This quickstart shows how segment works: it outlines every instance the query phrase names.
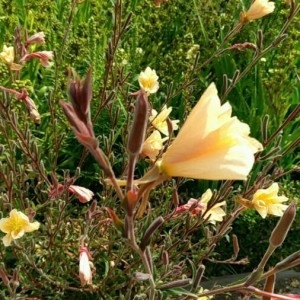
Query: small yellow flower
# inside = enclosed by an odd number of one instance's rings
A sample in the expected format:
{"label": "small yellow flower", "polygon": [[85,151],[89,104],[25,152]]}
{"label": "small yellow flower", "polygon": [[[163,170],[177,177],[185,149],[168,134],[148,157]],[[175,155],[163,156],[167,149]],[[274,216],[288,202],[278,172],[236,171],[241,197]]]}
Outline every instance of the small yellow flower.
{"label": "small yellow flower", "polygon": [[146,156],[153,160],[155,160],[157,156],[163,147],[163,143],[168,139],[168,137],[164,138],[162,138],[160,133],[158,130],[154,130],[151,135],[147,138],[143,144],[142,151],[142,155]]}
{"label": "small yellow flower", "polygon": [[3,46],[3,50],[0,54],[0,58],[5,64],[10,65],[14,62],[14,48],[12,46],[8,47],[5,45]]}
{"label": "small yellow flower", "polygon": [[268,214],[278,216],[282,216],[285,210],[286,210],[288,206],[280,203],[285,202],[289,199],[288,198],[284,196],[278,196],[278,194],[279,188],[278,183],[273,183],[269,188],[265,189],[261,189],[257,190],[253,196],[252,203],[254,207],[258,212],[261,216],[263,218],[265,218]]}
{"label": "small yellow flower", "polygon": [[[213,298],[213,296],[201,296],[196,299],[197,300],[208,300]],[[203,289],[203,287],[200,287],[200,288],[197,294],[200,294],[208,291],[207,289]]]}
{"label": "small yellow flower", "polygon": [[[149,118],[149,120],[153,126],[157,129],[162,133],[167,136],[169,135],[167,120],[168,117],[172,110],[172,107],[167,108],[167,107],[168,106],[164,105],[160,113],[157,113],[157,111],[153,109],[152,110],[151,115]],[[176,124],[180,121],[178,120],[172,120],[171,122],[173,131],[178,129],[178,125]]]}
{"label": "small yellow flower", "polygon": [[242,12],[240,18],[240,22],[244,24],[252,20],[258,19],[263,17],[273,12],[275,8],[275,3],[273,2],[269,2],[269,0],[255,0],[247,12]]}
{"label": "small yellow flower", "polygon": [[26,215],[21,212],[16,210],[17,209],[13,209],[10,213],[10,216],[7,218],[2,218],[0,221],[0,230],[6,234],[3,238],[3,242],[5,246],[9,246],[11,243],[13,239],[17,239],[23,237],[24,233],[31,232],[35,230],[38,230],[40,225],[39,222],[36,222],[30,223],[29,219]]}
{"label": "small yellow flower", "polygon": [[142,71],[138,77],[139,84],[141,88],[142,89],[148,94],[156,93],[159,87],[158,78],[159,78],[157,75],[155,70],[153,70],[149,67],[147,67],[145,71]]}
{"label": "small yellow flower", "polygon": [[232,109],[228,102],[222,105],[217,92],[215,85],[211,84],[204,93],[190,114],[173,142],[163,155],[161,160],[158,164],[161,173],[169,177],[181,177],[198,179],[219,180],[245,180],[251,170],[254,163],[254,153],[262,150],[262,146],[258,141],[253,138],[249,137],[250,129],[248,125],[239,121],[236,117],[231,117]]}
{"label": "small yellow flower", "polygon": [[221,202],[216,204],[212,207],[206,212],[208,204],[211,199],[213,194],[212,193],[211,189],[208,189],[201,197],[200,202],[205,208],[204,210],[205,214],[204,218],[209,222],[213,224],[214,224],[217,222],[221,222],[226,214],[224,210],[220,207],[226,205],[226,202],[224,201]]}

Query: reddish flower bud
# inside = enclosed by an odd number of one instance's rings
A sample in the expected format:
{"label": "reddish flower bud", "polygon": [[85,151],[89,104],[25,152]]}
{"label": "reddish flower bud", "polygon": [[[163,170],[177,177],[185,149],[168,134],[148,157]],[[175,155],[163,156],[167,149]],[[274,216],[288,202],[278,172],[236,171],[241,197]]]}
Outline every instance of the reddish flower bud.
{"label": "reddish flower bud", "polygon": [[133,156],[138,155],[141,151],[145,138],[145,133],[147,125],[148,119],[148,107],[149,107],[147,94],[143,91],[142,90],[138,92],[134,114],[134,118],[132,127],[130,132],[129,135],[127,147],[128,152]]}

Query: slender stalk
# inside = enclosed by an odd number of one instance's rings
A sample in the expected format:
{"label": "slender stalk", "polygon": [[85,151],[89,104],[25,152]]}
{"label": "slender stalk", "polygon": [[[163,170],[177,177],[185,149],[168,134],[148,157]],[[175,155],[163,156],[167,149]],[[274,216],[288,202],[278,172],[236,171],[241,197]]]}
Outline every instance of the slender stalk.
{"label": "slender stalk", "polygon": [[147,257],[146,252],[141,250],[136,241],[136,238],[134,228],[134,216],[132,215],[127,214],[126,217],[127,233],[127,237],[129,240],[131,246],[137,253],[140,257],[142,261],[144,267],[146,271],[149,275],[149,281],[150,285],[149,294],[149,300],[155,300],[155,284],[151,267]]}

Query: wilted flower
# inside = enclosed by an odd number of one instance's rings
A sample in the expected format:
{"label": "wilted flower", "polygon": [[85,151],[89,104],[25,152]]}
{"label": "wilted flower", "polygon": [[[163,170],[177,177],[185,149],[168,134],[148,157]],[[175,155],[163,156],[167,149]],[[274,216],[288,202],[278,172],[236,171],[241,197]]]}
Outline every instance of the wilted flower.
{"label": "wilted flower", "polygon": [[275,8],[275,3],[273,2],[269,2],[269,0],[255,0],[252,4],[247,12],[242,12],[240,18],[240,22],[244,24],[252,20],[258,19],[263,17],[273,12]]}
{"label": "wilted flower", "polygon": [[40,225],[39,222],[35,222],[31,223],[29,220],[28,216],[27,216],[23,213],[14,209],[10,212],[10,216],[6,218],[2,218],[0,221],[0,230],[7,234],[3,237],[2,241],[3,239],[4,246],[9,246],[11,243],[13,239],[17,239],[23,237],[24,233],[31,232],[35,230],[38,230]]}
{"label": "wilted flower", "polygon": [[[168,106],[164,105],[161,111],[158,114],[156,110],[152,109],[151,114],[151,115],[149,118],[149,120],[153,126],[157,129],[162,133],[167,136],[169,135],[167,120],[168,117],[172,110],[172,107],[167,108],[167,107]],[[180,121],[178,120],[171,120],[172,128],[173,130],[177,130],[178,129],[178,125],[176,124]]]}
{"label": "wilted flower", "polygon": [[193,216],[197,215],[201,213],[202,213],[203,216],[205,213],[204,219],[211,223],[215,224],[217,222],[221,222],[226,214],[224,210],[220,207],[226,205],[226,202],[224,201],[216,204],[207,211],[207,208],[208,204],[212,197],[212,192],[209,188],[201,197],[200,200],[195,199],[191,198],[186,204],[179,206],[176,210],[175,215],[183,212],[188,211]]}
{"label": "wilted flower", "polygon": [[5,45],[3,46],[3,50],[0,54],[0,58],[5,64],[10,65],[14,62],[14,48],[12,46],[8,47]]}
{"label": "wilted flower", "polygon": [[38,51],[40,52],[35,52],[26,54],[21,58],[20,63],[25,62],[29,60],[34,58],[39,59],[42,65],[42,66],[47,67],[49,66],[49,60],[52,60],[53,58],[53,52],[51,51]]}
{"label": "wilted flower", "polygon": [[269,188],[265,189],[258,189],[253,196],[252,203],[254,207],[262,217],[263,218],[265,218],[268,214],[278,216],[282,216],[285,210],[287,209],[288,205],[281,204],[283,203],[281,202],[285,202],[289,199],[288,198],[284,196],[278,196],[278,194],[279,188],[278,183],[273,183]]}
{"label": "wilted flower", "polygon": [[33,120],[35,124],[40,124],[41,118],[37,108],[34,101],[30,98],[28,93],[26,89],[22,89],[22,91],[21,92],[15,91],[17,90],[7,88],[0,86],[0,89],[6,92],[9,92],[13,94],[16,98],[20,100],[24,103],[27,110],[29,114],[31,119]]}
{"label": "wilted flower", "polygon": [[163,147],[163,143],[168,139],[168,137],[164,138],[162,138],[160,133],[158,130],[154,130],[151,135],[147,138],[143,144],[142,149],[142,153],[143,155],[148,157],[153,160],[155,160],[157,156]]}
{"label": "wilted flower", "polygon": [[211,84],[204,93],[188,117],[172,144],[163,155],[161,160],[158,165],[160,172],[169,177],[182,177],[198,179],[219,180],[245,180],[251,169],[254,163],[254,153],[262,150],[262,146],[256,139],[249,137],[250,129],[248,125],[239,121],[236,117],[231,117],[232,109],[229,103],[221,104],[215,84]]}
{"label": "wilted flower", "polygon": [[35,43],[36,44],[44,44],[45,42],[45,36],[44,32],[39,32],[29,37],[26,42],[26,46],[28,46]]}
{"label": "wilted flower", "polygon": [[157,75],[155,70],[153,70],[149,67],[147,67],[145,71],[142,71],[138,77],[139,84],[141,88],[142,89],[148,94],[156,93],[159,87],[158,78],[159,78]]}
{"label": "wilted flower", "polygon": [[79,259],[79,276],[81,283],[82,286],[88,285],[92,284],[92,275],[91,264],[90,262],[91,256],[87,248],[83,246],[81,246],[79,252],[80,252]]}
{"label": "wilted flower", "polygon": [[92,198],[94,194],[92,191],[86,188],[80,186],[74,185],[70,185],[68,189],[68,191],[74,193],[78,198],[81,203],[85,203],[89,202]]}

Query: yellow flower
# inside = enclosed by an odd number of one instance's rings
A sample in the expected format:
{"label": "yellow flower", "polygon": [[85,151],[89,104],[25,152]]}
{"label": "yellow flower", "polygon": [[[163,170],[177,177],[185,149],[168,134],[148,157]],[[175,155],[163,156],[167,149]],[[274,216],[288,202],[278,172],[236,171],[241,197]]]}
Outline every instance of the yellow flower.
{"label": "yellow flower", "polygon": [[[149,120],[153,126],[157,129],[162,133],[167,136],[169,135],[167,120],[168,117],[172,110],[172,107],[167,108],[167,107],[168,106],[164,105],[160,113],[158,114],[156,110],[152,109],[151,114],[151,115],[149,118]],[[178,129],[178,125],[176,124],[180,121],[178,120],[172,120],[171,122],[173,131]]]}
{"label": "yellow flower", "polygon": [[157,75],[155,70],[153,70],[149,67],[147,67],[145,71],[142,71],[138,77],[139,84],[141,88],[142,89],[148,94],[156,93],[159,87],[158,78],[159,78]]}
{"label": "yellow flower", "polygon": [[158,130],[154,130],[151,135],[147,138],[143,144],[142,150],[142,154],[145,156],[149,157],[150,159],[155,160],[157,156],[163,147],[163,143],[169,138],[167,137],[163,139],[161,136],[160,132]]}
{"label": "yellow flower", "polygon": [[5,44],[3,47],[3,50],[0,54],[0,58],[5,64],[10,65],[13,63],[14,59],[14,48],[12,46],[8,47]]}
{"label": "yellow flower", "polygon": [[269,2],[269,0],[255,0],[247,12],[242,12],[240,18],[240,22],[244,24],[252,20],[258,19],[263,17],[273,12],[275,8],[275,3],[273,2]]}
{"label": "yellow flower", "polygon": [[284,202],[288,200],[288,198],[284,196],[278,196],[278,192],[279,188],[278,183],[273,183],[269,188],[265,189],[261,189],[257,190],[253,196],[252,203],[254,207],[262,217],[263,218],[264,218],[269,214],[277,216],[282,216],[285,210],[286,210],[288,206],[280,203]]}
{"label": "yellow flower", "polygon": [[16,210],[17,209],[13,209],[10,213],[10,216],[7,218],[2,218],[0,221],[0,230],[6,234],[3,238],[3,242],[5,246],[9,246],[11,243],[13,239],[17,239],[23,237],[24,233],[31,232],[35,230],[38,230],[40,224],[37,222],[30,223],[29,219],[26,215],[21,212]]}
{"label": "yellow flower", "polygon": [[218,96],[216,86],[212,83],[204,93],[188,117],[176,138],[164,154],[158,166],[163,175],[170,177],[182,177],[198,179],[219,180],[245,180],[251,170],[254,163],[254,153],[262,150],[262,146],[257,140],[249,137],[250,129],[248,125],[239,121],[236,117],[231,117],[232,109],[228,102],[222,105]]}
{"label": "yellow flower", "polygon": [[[213,296],[201,296],[196,299],[197,300],[208,300],[213,298]],[[207,289],[203,289],[203,287],[200,287],[200,288],[197,294],[202,294],[200,293],[208,292],[208,291]]]}
{"label": "yellow flower", "polygon": [[208,189],[201,197],[200,202],[203,207],[204,205],[204,210],[205,214],[204,218],[209,222],[213,224],[214,224],[217,222],[221,222],[226,214],[224,210],[220,207],[226,205],[226,202],[224,201],[221,202],[216,204],[207,211],[207,206],[213,195],[211,189]]}

